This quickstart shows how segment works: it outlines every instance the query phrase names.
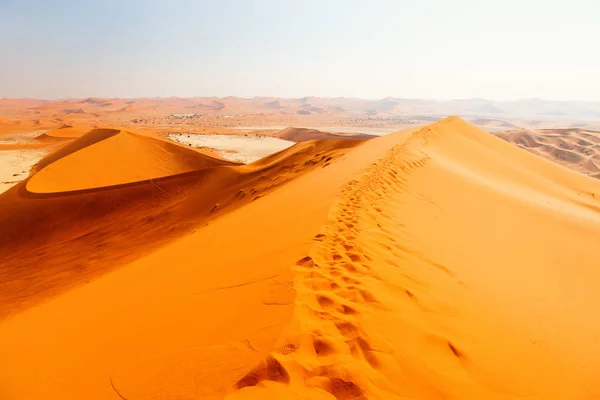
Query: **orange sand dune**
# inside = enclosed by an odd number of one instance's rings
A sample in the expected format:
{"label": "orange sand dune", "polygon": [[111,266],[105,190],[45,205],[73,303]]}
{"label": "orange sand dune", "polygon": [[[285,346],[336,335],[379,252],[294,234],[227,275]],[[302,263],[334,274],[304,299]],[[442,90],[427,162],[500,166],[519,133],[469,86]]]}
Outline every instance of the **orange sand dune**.
{"label": "orange sand dune", "polygon": [[0,227],[0,317],[15,312],[93,278],[137,258],[178,237],[190,233],[220,215],[258,199],[311,169],[321,167],[344,153],[345,149],[357,145],[356,141],[326,141],[301,143],[274,157],[271,161],[254,165],[239,165],[213,158],[157,137],[144,136],[110,129],[97,129],[66,145],[38,162],[30,178],[0,196],[0,217],[4,223]]}
{"label": "orange sand dune", "polygon": [[192,150],[171,142],[127,132],[108,129],[96,129],[71,145],[76,147],[81,142],[87,142],[90,137],[97,137],[97,141],[91,145],[60,158],[47,165],[44,159],[40,164],[45,165],[27,182],[27,190],[33,193],[45,193],[83,190],[124,184],[174,175],[228,163],[202,155]]}
{"label": "orange sand dune", "polygon": [[288,127],[274,134],[275,137],[286,140],[297,142],[321,139],[370,139],[376,136],[365,134],[352,134],[332,133],[320,131],[315,129]]}
{"label": "orange sand dune", "polygon": [[79,125],[63,124],[61,127],[45,132],[45,135],[52,137],[61,138],[77,138],[94,129],[92,126],[86,125]]}
{"label": "orange sand dune", "polygon": [[25,149],[30,148],[46,148],[53,150],[83,135],[93,129],[91,126],[72,126],[66,124],[59,128],[46,131],[40,134],[32,139],[25,142],[15,143],[14,148],[21,148]]}
{"label": "orange sand dune", "polygon": [[4,118],[0,117],[0,140],[3,139],[3,134],[13,134],[18,133],[31,132],[47,128],[45,123],[41,124],[39,120],[30,120],[12,119]]}
{"label": "orange sand dune", "polygon": [[[266,399],[593,399],[600,396],[597,378],[600,367],[600,325],[593,316],[599,300],[600,254],[595,243],[600,231],[600,182],[529,154],[452,116],[416,132],[406,131],[370,140],[327,160],[322,152],[292,162],[305,173],[254,201],[232,207],[192,233],[103,276],[0,321],[0,386],[7,399]],[[206,168],[201,176],[211,171],[238,171],[234,178],[221,186],[200,179],[180,190],[182,205],[193,198],[196,207],[203,197],[192,192],[221,193],[250,178],[280,180],[283,162],[296,153],[289,150],[248,166]],[[124,215],[139,215],[139,201],[124,214],[94,221],[98,227],[117,220],[119,226],[96,236],[97,249],[79,240],[79,255],[117,252],[118,246],[108,243],[106,237],[128,229]],[[63,279],[65,273],[42,268],[44,257],[39,256],[38,272],[17,283],[24,289],[36,281],[46,284]],[[21,208],[41,195],[27,196],[25,183],[0,196],[0,211],[10,199]],[[78,215],[83,217],[109,197],[110,189],[94,189],[102,201]],[[62,212],[84,208],[68,201],[60,197]],[[163,178],[161,186],[168,196],[176,189]],[[18,258],[30,256],[25,250],[15,250]],[[55,255],[64,254],[69,247],[65,242]],[[171,223],[188,218],[180,213]],[[305,163],[318,158],[320,164]],[[161,207],[158,196],[153,207]]]}
{"label": "orange sand dune", "polygon": [[521,130],[501,132],[494,133],[499,137],[533,153],[541,157],[546,158],[584,174],[589,176],[596,177],[599,171],[594,160],[600,159],[600,132],[589,131],[580,129],[545,129],[536,131],[521,129]]}

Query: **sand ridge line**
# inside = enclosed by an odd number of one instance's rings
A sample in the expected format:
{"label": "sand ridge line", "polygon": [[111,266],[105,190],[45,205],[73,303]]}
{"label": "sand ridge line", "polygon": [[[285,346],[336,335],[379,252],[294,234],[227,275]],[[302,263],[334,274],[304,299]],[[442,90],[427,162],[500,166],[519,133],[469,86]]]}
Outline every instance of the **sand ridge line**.
{"label": "sand ridge line", "polygon": [[[2,372],[14,397],[36,399],[55,392],[69,398],[117,398],[107,379],[128,399],[205,398],[235,400],[272,398],[330,400],[373,399],[469,399],[506,400],[525,397],[542,400],[597,398],[596,371],[600,370],[600,324],[592,317],[600,297],[597,290],[599,257],[595,240],[600,234],[597,181],[535,157],[454,117],[432,125],[406,140],[407,133],[372,140],[275,193],[247,205],[119,271],[1,322],[8,368]],[[253,188],[296,166],[329,157],[312,148],[312,160],[285,152],[243,169],[278,164],[273,173],[256,172]],[[225,188],[233,196],[258,197],[254,188],[241,193],[226,183],[211,190],[196,184],[185,187],[183,195],[196,212],[201,200]],[[284,278],[217,292],[212,288],[242,283],[275,273],[289,274]],[[205,212],[223,203],[221,195],[202,204]],[[156,197],[150,207],[155,212],[161,198],[156,188],[146,185]],[[260,353],[233,344],[247,339]],[[138,231],[136,236],[160,224],[160,219]],[[81,246],[75,257],[84,258],[88,246]],[[133,236],[122,238],[130,253]],[[117,219],[118,229],[109,233],[111,237],[122,230],[123,222]],[[177,189],[167,182],[160,184],[170,193]],[[248,174],[234,177],[248,184]],[[184,215],[170,221],[180,222],[190,217]],[[189,197],[199,187],[198,197]],[[23,258],[33,251],[19,252]]]}
{"label": "sand ridge line", "polygon": [[[344,187],[332,207],[327,221],[306,258],[300,259],[293,268],[297,274],[293,284],[297,293],[294,315],[295,322],[307,328],[280,339],[279,348],[269,356],[269,362],[254,370],[236,384],[238,389],[257,385],[264,379],[325,390],[339,399],[366,398],[367,393],[378,393],[384,395],[380,388],[395,385],[380,370],[382,360],[392,351],[376,333],[360,325],[363,315],[377,309],[387,309],[392,307],[364,286],[368,281],[385,285],[372,262],[375,257],[362,242],[372,240],[373,234],[386,238],[377,241],[393,244],[396,240],[385,230],[391,221],[379,204],[400,197],[412,169],[426,167],[428,159],[427,155],[411,152],[409,148],[410,141],[422,139],[418,134],[405,143],[393,147],[385,157],[376,162],[362,174]],[[264,368],[281,369],[282,373],[270,380]],[[416,296],[407,289],[401,288],[403,295],[418,303]],[[450,343],[449,350],[458,358],[460,352]],[[363,234],[364,230],[370,232],[366,238]]]}
{"label": "sand ridge line", "polygon": [[[304,141],[252,164],[240,166],[216,159],[163,140],[108,129],[94,130],[43,159],[38,165],[40,171],[0,197],[1,209],[19,211],[6,214],[5,223],[0,229],[0,240],[13,251],[4,251],[0,257],[0,284],[4,296],[0,318],[40,299],[48,298],[74,285],[85,284],[91,279],[133,260],[242,206],[258,200],[304,174],[337,158],[361,142],[341,140]],[[48,184],[42,188],[45,193],[34,193],[27,190],[33,178],[39,185]],[[106,157],[121,159],[105,167],[99,166]],[[181,172],[161,177],[155,177],[165,172],[165,168],[171,172]],[[64,164],[52,172],[55,162]],[[132,165],[128,156],[134,157],[138,162]],[[162,154],[165,147],[175,153]],[[182,173],[179,168],[195,170]],[[158,153],[161,159],[157,160],[152,156]],[[70,190],[57,192],[53,189]],[[71,177],[72,170],[78,173]]]}

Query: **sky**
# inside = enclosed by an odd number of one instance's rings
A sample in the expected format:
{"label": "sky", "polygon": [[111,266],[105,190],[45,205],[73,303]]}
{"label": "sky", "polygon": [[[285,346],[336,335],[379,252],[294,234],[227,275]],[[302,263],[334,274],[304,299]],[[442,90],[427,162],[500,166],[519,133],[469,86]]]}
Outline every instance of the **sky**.
{"label": "sky", "polygon": [[598,50],[600,3],[596,0],[511,0],[497,1],[475,0],[339,0],[306,0],[302,1],[266,0],[157,1],[153,0],[0,0],[0,97],[66,98],[115,97],[273,96],[290,98],[309,96],[374,98],[395,97],[436,99],[442,100],[477,97],[498,100],[529,98],[600,101],[600,54]]}

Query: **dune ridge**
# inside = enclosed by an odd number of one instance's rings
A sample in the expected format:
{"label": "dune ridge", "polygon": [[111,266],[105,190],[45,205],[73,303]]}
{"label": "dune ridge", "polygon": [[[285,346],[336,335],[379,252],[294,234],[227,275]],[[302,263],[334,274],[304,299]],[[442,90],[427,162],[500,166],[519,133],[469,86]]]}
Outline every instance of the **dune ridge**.
{"label": "dune ridge", "polygon": [[240,165],[211,157],[160,138],[148,137],[113,129],[96,129],[69,143],[42,159],[34,168],[30,177],[0,196],[0,216],[4,222],[0,228],[0,289],[1,296],[0,317],[15,312],[96,277],[170,242],[243,205],[257,200],[314,168],[322,167],[359,143],[351,141],[313,141],[301,143],[252,165]]}
{"label": "dune ridge", "polygon": [[221,165],[232,165],[228,162],[204,155],[175,143],[160,139],[112,129],[95,129],[39,162],[37,166],[37,172],[27,183],[27,190],[34,193],[66,192],[112,186],[164,177]]}
{"label": "dune ridge", "polygon": [[[234,176],[209,192],[234,194],[233,182],[247,182],[249,178],[278,180],[282,172],[304,171],[277,190],[249,194],[256,200],[240,204],[187,235],[127,263],[126,267],[105,275],[0,322],[0,343],[12,343],[1,351],[8,367],[0,369],[9,396],[30,400],[58,393],[64,399],[129,399],[194,398],[234,400],[272,398],[299,399],[477,399],[553,399],[594,398],[600,395],[596,379],[600,364],[600,324],[592,317],[600,296],[595,286],[600,276],[596,239],[600,233],[600,182],[530,154],[453,116],[419,130],[404,131],[359,143],[305,142],[247,166],[221,166],[203,171],[229,171]],[[207,196],[205,182],[188,186],[181,199],[194,199],[192,186]],[[160,185],[170,194],[174,189],[164,177]],[[171,223],[188,216],[180,213]],[[36,339],[45,328],[50,333]]]}
{"label": "dune ridge", "polygon": [[[458,185],[471,189],[488,188],[481,178],[510,179],[521,189],[535,187],[535,200],[523,198],[514,188],[491,187],[492,197],[505,197],[509,204],[501,215],[507,219],[513,212],[532,213],[531,200],[544,209],[539,213],[583,234],[600,231],[596,191],[600,186],[587,179],[517,151],[456,118],[449,118],[415,133],[406,143],[394,146],[389,153],[343,189],[307,256],[296,262],[296,299],[294,313],[286,332],[278,341],[275,349],[264,361],[235,384],[239,391],[230,398],[330,398],[325,391],[337,399],[396,398],[580,398],[599,394],[591,374],[569,372],[574,364],[593,372],[600,364],[584,351],[574,356],[572,346],[563,344],[570,329],[548,333],[544,327],[512,316],[524,296],[529,298],[529,285],[537,284],[536,275],[546,271],[547,249],[543,242],[514,257],[501,257],[516,263],[524,255],[530,263],[537,258],[542,262],[519,277],[528,279],[520,289],[510,289],[516,282],[501,269],[487,269],[479,276],[487,280],[487,272],[503,282],[491,286],[502,293],[507,305],[492,304],[497,300],[474,285],[490,286],[472,277],[482,273],[471,252],[482,254],[469,245],[478,233],[456,227],[457,221],[433,225],[459,236],[454,238],[415,226],[443,218],[449,206],[464,210],[462,202],[473,205],[468,194],[457,203],[449,202]],[[524,313],[535,311],[557,324],[567,316],[564,308],[578,311],[595,289],[585,278],[575,277],[580,286],[571,293],[570,301],[554,299],[551,289],[532,302]],[[594,267],[600,258],[586,243],[567,241],[571,254],[580,254],[578,274],[598,277]],[[511,224],[486,217],[494,226],[493,234],[518,245],[528,235],[513,233]],[[597,323],[590,327],[584,322],[587,332],[584,347],[595,354],[600,350],[594,338],[600,328]],[[508,168],[507,154],[540,169],[536,173],[521,172],[516,168]],[[428,175],[439,185],[444,182],[444,190],[431,197],[422,192],[430,181]],[[562,256],[552,268],[570,268],[569,257]],[[500,255],[491,242],[484,257]],[[555,231],[544,238],[564,241],[564,236]],[[474,174],[460,165],[477,161]],[[462,243],[469,251],[447,249]],[[549,384],[547,378],[561,380],[559,385]],[[435,246],[436,239],[451,246]],[[481,344],[484,336],[495,344]],[[536,349],[539,340],[547,344]],[[486,165],[480,162],[487,152]],[[490,317],[504,321],[491,323]],[[577,292],[584,289],[586,297]]]}

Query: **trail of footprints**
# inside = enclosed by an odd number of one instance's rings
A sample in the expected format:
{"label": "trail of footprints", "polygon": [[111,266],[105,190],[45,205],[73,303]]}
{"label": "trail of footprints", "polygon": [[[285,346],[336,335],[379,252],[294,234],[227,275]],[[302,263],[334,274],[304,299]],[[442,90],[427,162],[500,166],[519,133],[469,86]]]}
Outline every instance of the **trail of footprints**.
{"label": "trail of footprints", "polygon": [[[413,169],[423,167],[429,159],[423,155],[416,157],[407,151],[405,144],[392,149],[386,157],[373,164],[359,179],[348,183],[333,206],[323,233],[317,235],[309,256],[303,258],[293,267],[297,273],[295,284],[297,294],[295,313],[307,329],[295,336],[285,338],[285,342],[262,363],[237,383],[236,389],[259,384],[263,379],[287,384],[296,379],[303,385],[318,387],[332,394],[337,400],[356,399],[366,399],[364,387],[370,384],[364,373],[355,371],[369,371],[376,375],[382,358],[392,352],[361,328],[361,314],[371,308],[385,309],[386,305],[364,287],[363,282],[372,279],[380,279],[371,264],[372,258],[366,250],[359,245],[362,230],[375,227],[388,244],[397,241],[385,227],[386,222],[391,223],[380,202],[386,199],[397,199],[404,188],[407,176]],[[406,295],[416,301],[413,294],[407,291]]]}

